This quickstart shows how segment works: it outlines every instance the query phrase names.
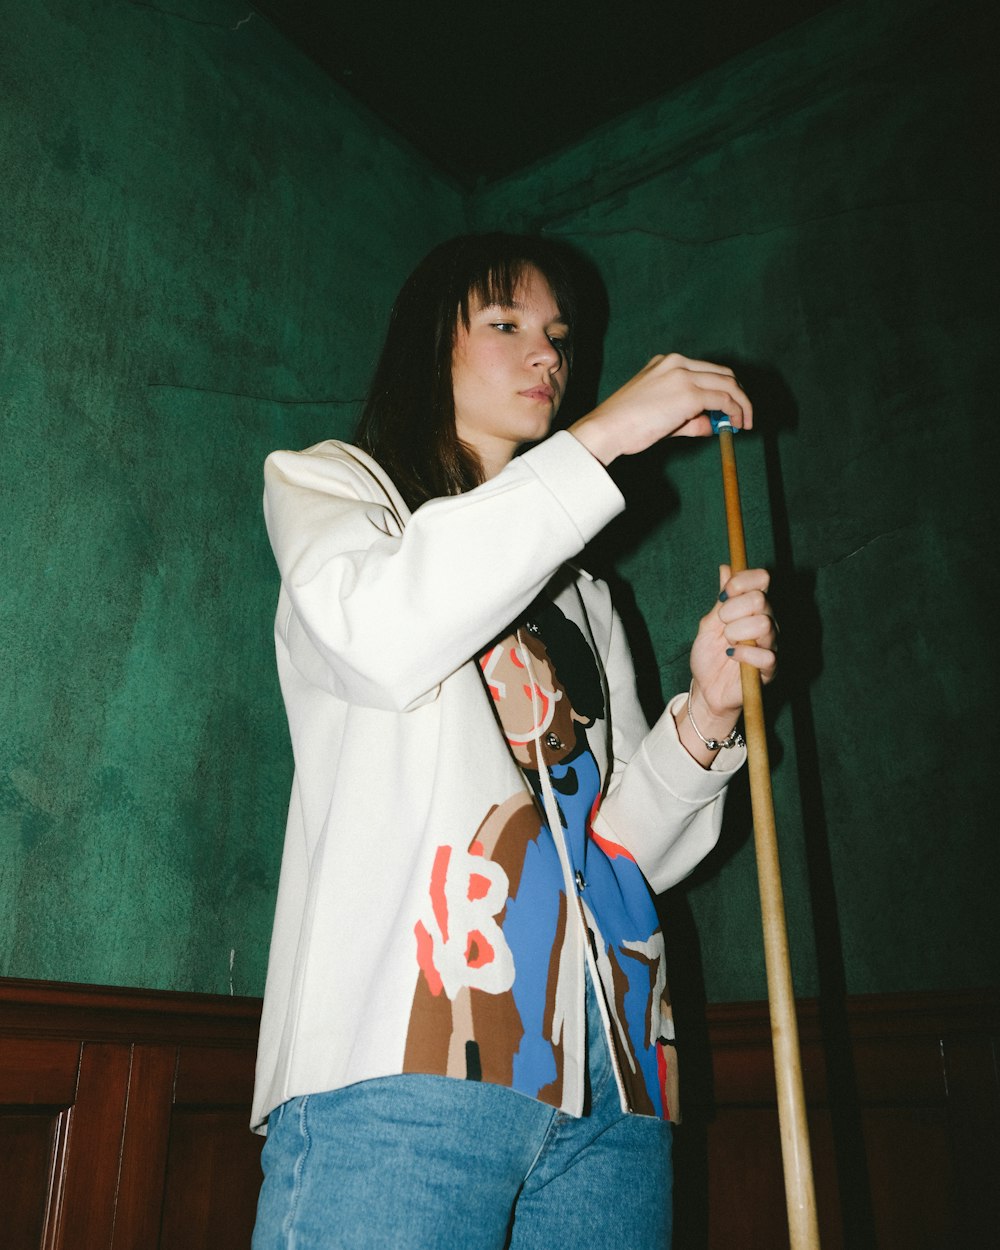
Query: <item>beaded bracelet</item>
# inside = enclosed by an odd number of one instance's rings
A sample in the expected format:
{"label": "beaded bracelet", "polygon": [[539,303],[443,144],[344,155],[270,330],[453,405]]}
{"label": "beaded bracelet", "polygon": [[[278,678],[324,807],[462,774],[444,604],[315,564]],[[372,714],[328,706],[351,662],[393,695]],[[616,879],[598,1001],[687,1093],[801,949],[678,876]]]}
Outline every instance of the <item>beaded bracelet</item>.
{"label": "beaded bracelet", "polygon": [[694,719],[692,709],[692,699],[694,680],[693,678],[687,696],[687,716],[697,736],[709,750],[716,751],[720,749],[727,749],[737,746],[746,746],[745,739],[736,726],[730,732],[726,737],[719,739],[706,737],[699,729]]}

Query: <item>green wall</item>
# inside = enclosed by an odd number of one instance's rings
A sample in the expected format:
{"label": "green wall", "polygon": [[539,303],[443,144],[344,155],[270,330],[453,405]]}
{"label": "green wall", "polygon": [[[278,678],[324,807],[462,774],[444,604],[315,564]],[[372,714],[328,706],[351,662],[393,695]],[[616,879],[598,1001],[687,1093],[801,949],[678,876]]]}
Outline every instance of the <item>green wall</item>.
{"label": "green wall", "polygon": [[[997,342],[996,167],[986,118],[991,92],[976,5],[884,2],[841,6],[492,191],[480,219],[520,220],[527,202],[535,225],[577,245],[594,259],[607,282],[611,308],[603,387],[620,383],[655,349],[732,362],[757,403],[757,433],[738,442],[750,559],[776,568],[775,594],[783,623],[784,680],[768,694],[774,717],[775,793],[796,984],[799,992],[927,989],[996,983],[1000,965],[994,898],[1000,878],[989,742],[997,697],[985,500],[996,451],[992,364]],[[631,587],[660,663],[652,677],[666,696],[684,685],[684,648],[726,549],[718,456],[708,445],[681,445],[628,474],[634,516],[621,527],[613,561]],[[666,921],[700,958],[708,1000],[759,998],[765,994],[754,859],[747,808],[736,795],[722,850],[666,901]]]}
{"label": "green wall", "polygon": [[154,6],[45,0],[28,5],[5,4],[2,65],[0,346],[3,520],[0,835],[0,972],[18,976],[254,994],[261,991],[292,764],[273,666],[271,623],[277,586],[260,514],[261,463],[275,446],[300,446],[350,429],[399,279],[438,238],[463,228],[461,195],[375,125],[269,27],[243,5],[207,0]]}
{"label": "green wall", "polygon": [[[751,558],[775,566],[786,676],[773,690],[775,785],[797,989],[868,991],[986,984],[1000,966],[990,903],[998,867],[989,805],[993,676],[983,502],[991,449],[985,361],[996,340],[996,275],[987,252],[996,176],[975,135],[988,85],[969,4],[850,2],[513,178],[465,197],[373,122],[259,19],[233,3],[186,0],[165,7],[63,1],[6,7],[0,86],[11,124],[0,135],[3,570],[0,759],[0,973],[242,994],[261,992],[291,765],[270,646],[275,579],[259,515],[260,464],[267,451],[350,431],[394,291],[419,254],[466,223],[539,228],[577,244],[603,272],[612,309],[601,389],[611,389],[658,349],[733,361],[757,401],[759,431],[739,444]],[[682,685],[686,642],[713,593],[725,545],[715,448],[681,443],[622,470],[631,510],[593,552],[593,562],[621,579],[650,704]],[[764,996],[754,871],[745,796],[734,794],[722,850],[665,903],[668,929],[709,1000]]]}

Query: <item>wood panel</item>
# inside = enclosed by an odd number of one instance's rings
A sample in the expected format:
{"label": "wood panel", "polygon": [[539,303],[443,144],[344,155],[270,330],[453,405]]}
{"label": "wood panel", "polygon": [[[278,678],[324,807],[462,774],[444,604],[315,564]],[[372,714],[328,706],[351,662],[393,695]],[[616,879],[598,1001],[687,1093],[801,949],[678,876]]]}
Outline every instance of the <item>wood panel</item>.
{"label": "wood panel", "polygon": [[237,1110],[214,1108],[183,1108],[174,1113],[166,1172],[166,1186],[160,1250],[214,1250],[221,1245],[249,1247],[260,1181],[259,1139],[248,1133],[246,1107]]}
{"label": "wood panel", "polygon": [[[260,1004],[258,1000],[0,980],[0,1175],[3,1187],[2,1244],[12,1250],[248,1250],[259,1181],[260,1139],[247,1130]],[[848,1045],[825,1040],[829,1009],[810,1001],[798,1006],[823,1250],[983,1250],[1000,1245],[1000,1092],[997,1073],[1000,992],[859,997],[840,1004]],[[702,1021],[679,1022],[694,1054],[685,1055],[685,1121],[675,1135],[676,1250],[778,1250],[787,1240],[770,1031],[766,1003],[708,1005]]]}
{"label": "wood panel", "polygon": [[62,1174],[65,1133],[65,1113],[48,1108],[6,1109],[0,1117],[0,1174],[3,1178],[3,1214],[4,1236],[12,1247],[37,1247],[49,1245],[52,1239],[46,1236],[47,1217],[55,1205],[52,1192],[54,1183]]}
{"label": "wood panel", "polygon": [[219,1048],[190,1046],[181,1054],[178,1066],[165,1184],[165,1195],[160,1250],[213,1250],[221,1244],[249,1247],[260,1180],[259,1156],[261,1140],[248,1132],[248,1093],[253,1087],[254,1053],[227,1054],[223,1063]]}
{"label": "wood panel", "polygon": [[260,1000],[0,980],[0,1175],[3,1179],[3,1246],[12,1250],[158,1250],[160,1246],[247,1250],[260,1178],[260,1140],[248,1131]]}
{"label": "wood panel", "polygon": [[[825,1045],[818,1003],[800,1002],[798,1013],[821,1237],[824,1250],[981,1250],[1000,1245],[1000,1087],[996,1070],[1000,1035],[1000,994],[993,990],[976,993],[855,997],[843,1004],[849,1055]],[[788,1243],[770,1028],[766,1003],[709,1005],[702,1029],[711,1059],[695,1068],[695,1085],[685,1089],[685,1122],[676,1133],[677,1250],[772,1250]]]}

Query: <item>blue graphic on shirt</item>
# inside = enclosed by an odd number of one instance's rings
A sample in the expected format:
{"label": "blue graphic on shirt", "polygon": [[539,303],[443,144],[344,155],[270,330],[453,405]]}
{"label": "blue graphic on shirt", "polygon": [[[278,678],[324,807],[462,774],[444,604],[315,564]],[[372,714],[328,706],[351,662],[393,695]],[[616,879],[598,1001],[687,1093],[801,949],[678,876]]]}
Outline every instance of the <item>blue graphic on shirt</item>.
{"label": "blue graphic on shirt", "polygon": [[[587,737],[587,729],[608,718],[599,663],[579,627],[544,597],[478,658],[483,679],[512,754],[535,798],[521,791],[489,809],[467,845],[436,847],[425,907],[414,927],[419,974],[407,1032],[403,1070],[498,1082],[556,1107],[565,1103],[563,1012],[577,993],[561,979],[579,965],[575,957],[566,962],[567,943],[587,941],[610,1026],[612,1048],[633,1111],[666,1117],[666,1090],[674,1088],[673,1058],[659,1044],[662,1031],[670,1032],[662,940],[653,901],[641,870],[625,848],[592,827],[601,791],[601,773]],[[541,777],[550,783],[562,829],[550,830]],[[570,865],[568,897],[557,839],[564,843]],[[588,1030],[603,1029],[603,1021],[588,1018]],[[579,932],[581,918],[590,938]]]}
{"label": "blue graphic on shirt", "polygon": [[[590,815],[600,790],[600,777],[596,759],[586,744],[572,757],[549,767],[573,873],[580,873],[584,882],[582,895],[607,941],[604,953],[625,983],[622,1023],[630,1043],[627,1048],[637,1061],[655,1115],[664,1116],[655,1045],[648,1045],[648,1014],[659,1006],[650,1002],[651,980],[648,962],[630,956],[624,942],[647,946],[658,932],[658,921],[649,890],[637,863],[623,855],[612,859],[589,835]],[[560,901],[565,898],[561,868],[552,834],[546,824],[526,855],[518,894],[508,902],[503,930],[515,960],[514,998],[525,1032],[514,1060],[514,1087],[534,1097],[557,1076],[553,1044],[546,1035],[546,994],[550,967],[532,956],[535,951],[554,948]],[[538,772],[525,769],[525,774],[541,803],[541,786]],[[602,1028],[601,1021],[588,1021],[588,1028]]]}

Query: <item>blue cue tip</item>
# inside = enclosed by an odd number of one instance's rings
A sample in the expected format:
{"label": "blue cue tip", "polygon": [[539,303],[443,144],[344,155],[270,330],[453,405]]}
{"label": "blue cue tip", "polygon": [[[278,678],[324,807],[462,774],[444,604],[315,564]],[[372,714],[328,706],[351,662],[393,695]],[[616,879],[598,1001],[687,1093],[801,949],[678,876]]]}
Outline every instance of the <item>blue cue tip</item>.
{"label": "blue cue tip", "polygon": [[706,415],[709,417],[712,427],[713,434],[719,434],[722,430],[726,430],[734,434],[740,432],[738,428],[733,426],[730,420],[726,414],[720,411],[714,410],[708,410]]}

